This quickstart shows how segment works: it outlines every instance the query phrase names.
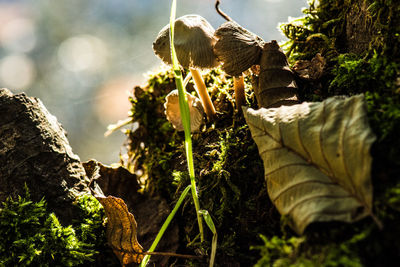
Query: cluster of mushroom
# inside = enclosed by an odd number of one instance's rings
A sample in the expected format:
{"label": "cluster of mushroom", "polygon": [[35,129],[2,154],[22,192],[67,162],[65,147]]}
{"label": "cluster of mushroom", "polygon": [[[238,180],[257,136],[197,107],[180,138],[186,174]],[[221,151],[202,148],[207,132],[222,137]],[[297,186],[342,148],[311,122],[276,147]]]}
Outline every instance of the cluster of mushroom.
{"label": "cluster of mushroom", "polygon": [[[239,113],[245,102],[245,97],[243,73],[254,65],[261,65],[260,80],[256,93],[257,100],[262,107],[270,107],[282,104],[291,104],[297,102],[296,91],[297,87],[294,81],[293,74],[287,63],[286,57],[275,41],[268,43],[264,42],[261,38],[242,27],[228,17],[226,17],[228,21],[223,24],[216,30],[202,17],[198,15],[185,15],[175,20],[175,37],[174,44],[178,60],[183,68],[189,69],[194,81],[196,90],[203,108],[209,120],[215,120],[216,112],[202,77],[199,70],[215,68],[222,63],[221,68],[229,75],[233,76],[236,107]],[[159,33],[153,45],[154,52],[167,64],[172,64],[169,37],[170,26],[166,25]],[[176,91],[167,96],[166,111],[167,117],[177,130],[182,130],[179,108],[171,103],[178,103]],[[202,122],[199,118],[203,117],[202,110],[195,102],[196,98],[192,96],[187,99],[194,102],[189,103],[192,122],[191,129],[196,132],[200,127]]]}
{"label": "cluster of mushroom", "polygon": [[[212,69],[218,66],[221,62],[214,50],[219,37],[212,26],[202,17],[198,15],[185,15],[175,20],[175,37],[174,44],[178,60],[181,66],[186,69],[189,69],[194,81],[196,90],[203,108],[201,109],[197,103],[198,99],[188,94],[188,98],[191,116],[191,130],[195,131],[199,129],[203,121],[198,119],[203,116],[202,111],[206,113],[208,119],[212,121],[216,118],[216,111],[209,95],[205,84],[200,72],[200,70],[208,69]],[[169,37],[170,26],[166,25],[159,33],[153,44],[153,49],[156,55],[160,57],[165,64],[172,64]],[[183,130],[180,120],[180,115],[177,98],[178,94],[174,89],[167,97],[167,101],[165,105],[167,118],[177,130]],[[243,77],[234,80],[236,103],[238,109],[245,103],[244,84]]]}

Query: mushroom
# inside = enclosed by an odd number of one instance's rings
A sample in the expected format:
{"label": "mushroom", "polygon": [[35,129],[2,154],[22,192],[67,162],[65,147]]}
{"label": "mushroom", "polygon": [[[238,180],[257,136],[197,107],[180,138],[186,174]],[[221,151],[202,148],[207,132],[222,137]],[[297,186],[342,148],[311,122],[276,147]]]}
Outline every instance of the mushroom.
{"label": "mushroom", "polygon": [[261,38],[238,25],[235,21],[228,21],[220,26],[215,32],[214,36],[216,37],[217,41],[214,47],[214,52],[218,59],[218,60],[222,62],[222,69],[229,75],[233,76],[236,106],[240,113],[240,108],[245,102],[244,81],[243,72],[250,68],[253,65],[257,64],[261,55],[263,42]]}
{"label": "mushroom", "polygon": [[[176,130],[180,131],[184,130],[182,122],[180,110],[179,105],[179,97],[178,90],[176,89],[169,93],[166,97],[166,101],[164,105],[165,109],[165,113],[167,118],[171,123]],[[189,107],[190,114],[191,132],[198,131],[200,127],[203,122],[204,112],[200,99],[188,93],[186,93],[187,98]]]}
{"label": "mushroom", "polygon": [[[175,31],[174,44],[178,60],[182,67],[190,69],[195,85],[195,87],[208,118],[212,120],[216,117],[216,112],[200,72],[199,69],[210,69],[216,67],[219,63],[216,59],[213,50],[213,46],[215,42],[213,27],[202,17],[198,15],[185,15],[175,20]],[[161,30],[153,44],[153,49],[156,55],[160,57],[166,64],[172,64],[169,37],[170,27],[169,23]]]}
{"label": "mushroom", "polygon": [[242,75],[238,76],[233,76],[234,89],[235,95],[235,101],[238,112],[241,112],[241,106],[245,105],[246,99],[245,95],[245,91],[244,76]]}
{"label": "mushroom", "polygon": [[217,40],[214,46],[214,52],[220,62],[222,62],[222,69],[229,75],[236,77],[241,76],[242,73],[254,65],[259,64],[263,46],[265,42],[261,38],[242,27],[234,21],[229,21],[224,23],[216,30],[214,35]]}
{"label": "mushroom", "polygon": [[256,35],[241,27],[219,8],[220,1],[216,0],[215,6],[217,13],[221,15],[227,22],[221,25],[217,30],[214,35],[218,40],[214,47],[214,52],[219,60],[223,63],[222,69],[229,75],[233,76],[236,106],[239,112],[241,111],[240,107],[245,103],[244,78],[242,73],[256,63],[259,59],[261,54],[263,41]]}
{"label": "mushroom", "polygon": [[[235,82],[235,77],[241,76],[244,71],[255,65],[259,65],[258,76],[253,75],[253,86],[257,101],[259,106],[268,108],[283,105],[290,105],[298,103],[297,88],[294,75],[289,66],[285,55],[275,40],[268,43],[264,42],[260,37],[242,27],[219,9],[219,0],[216,0],[215,8],[219,14],[228,21],[221,25],[215,32],[214,36],[218,39],[214,47],[214,52],[217,57],[222,63],[222,69],[228,74],[233,76],[235,87],[243,82]],[[241,88],[235,88],[235,93],[236,97],[241,97],[240,94],[244,94]],[[244,99],[236,99],[238,109]]]}

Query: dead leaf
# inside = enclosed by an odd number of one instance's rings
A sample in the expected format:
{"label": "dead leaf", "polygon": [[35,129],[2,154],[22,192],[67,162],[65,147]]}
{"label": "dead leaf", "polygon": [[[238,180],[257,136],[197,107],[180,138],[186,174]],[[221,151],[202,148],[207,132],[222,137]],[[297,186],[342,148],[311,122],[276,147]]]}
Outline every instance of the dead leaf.
{"label": "dead leaf", "polygon": [[289,67],[287,58],[283,51],[275,40],[264,44],[260,61],[260,73],[258,79],[258,85],[254,87],[254,91],[257,101],[259,107],[270,108],[278,107],[282,105],[293,105],[299,103],[297,95],[298,89],[293,71]]}
{"label": "dead leaf", "polygon": [[105,210],[108,221],[107,226],[107,239],[109,244],[119,259],[123,267],[131,263],[139,263],[143,260],[144,254],[140,254],[144,251],[142,247],[137,240],[137,224],[133,215],[128,210],[126,205],[122,199],[111,196],[106,197],[96,196],[96,197],[103,206]]}
{"label": "dead leaf", "polygon": [[[141,226],[137,230],[137,238],[142,246],[146,249],[150,248],[160,229],[171,210],[165,199],[159,196],[138,192],[140,188],[137,175],[131,173],[122,166],[107,166],[95,160],[90,160],[83,163],[86,173],[91,182],[91,187],[96,196],[97,191],[102,191],[101,195],[110,195],[123,199],[129,210],[134,211],[136,223]],[[162,251],[176,252],[179,245],[179,229],[177,224],[174,220],[157,247]],[[149,264],[157,266],[166,266],[169,257],[163,256],[152,256],[151,260]],[[96,190],[96,183],[100,188],[100,190]]]}
{"label": "dead leaf", "polygon": [[300,60],[296,61],[293,67],[293,70],[298,74],[300,78],[307,80],[317,80],[321,78],[324,73],[325,68],[326,64],[326,61],[324,57],[322,57],[320,53],[317,53],[314,58],[310,61],[311,60]]}
{"label": "dead leaf", "polygon": [[289,217],[292,227],[297,233],[302,234],[307,225],[313,222],[330,221],[336,221],[353,222],[372,214],[372,186],[370,174],[372,160],[369,151],[375,137],[368,124],[364,96],[360,95],[347,98],[334,97],[319,103],[305,103],[277,108],[254,110],[249,108],[244,110],[245,117],[264,163],[265,175],[269,196],[281,214]]}
{"label": "dead leaf", "polygon": [[[131,197],[134,191],[136,193],[140,188],[138,181],[137,175],[130,173],[127,169],[120,165],[112,166],[103,165],[103,164],[95,160],[91,160],[82,163],[85,169],[87,176],[99,185],[103,192],[107,195],[112,195],[124,199],[125,201]],[[97,170],[97,177],[94,175]],[[129,204],[127,200],[128,207]]]}

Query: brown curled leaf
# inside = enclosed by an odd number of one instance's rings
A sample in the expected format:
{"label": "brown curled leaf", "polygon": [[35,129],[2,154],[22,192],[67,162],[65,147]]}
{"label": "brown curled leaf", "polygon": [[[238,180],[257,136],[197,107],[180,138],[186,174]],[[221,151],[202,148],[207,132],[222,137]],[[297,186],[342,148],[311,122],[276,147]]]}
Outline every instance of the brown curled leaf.
{"label": "brown curled leaf", "polygon": [[[122,166],[107,166],[95,160],[88,160],[90,161],[83,163],[87,175],[91,181],[91,186],[92,192],[96,197],[101,196],[105,199],[105,195],[111,195],[115,197],[122,198],[130,211],[135,211],[135,219],[140,226],[137,230],[137,237],[141,244],[145,248],[149,248],[156,237],[164,221],[170,212],[170,208],[165,199],[153,194],[152,196],[138,192],[140,188],[138,181],[138,177],[130,172]],[[158,245],[158,249],[165,251],[176,252],[179,242],[179,230],[176,223],[172,223]],[[164,266],[167,264],[169,257],[153,256],[149,265]]]}
{"label": "brown curled leaf", "polygon": [[106,195],[112,195],[124,199],[129,207],[131,208],[129,199],[132,198],[133,192],[137,192],[140,188],[137,176],[131,173],[125,168],[119,165],[114,166],[108,166],[101,163],[93,159],[83,163],[87,176],[92,179],[91,185],[94,182],[96,182],[104,193]]}
{"label": "brown curled leaf", "polygon": [[307,80],[318,80],[323,74],[326,65],[326,61],[324,57],[322,57],[320,53],[317,53],[315,57],[311,60],[300,60],[296,61],[293,67],[293,70],[298,74],[300,78]]}
{"label": "brown curled leaf", "polygon": [[106,197],[100,196],[95,196],[103,206],[108,220],[106,233],[108,242],[115,254],[119,259],[122,266],[125,266],[131,263],[139,263],[143,260],[144,254],[142,254],[143,250],[142,246],[137,242],[137,224],[133,214],[130,213],[126,205],[122,199],[111,196]]}
{"label": "brown curled leaf", "polygon": [[260,71],[258,79],[259,84],[254,89],[258,104],[259,107],[269,108],[274,107],[278,107],[282,105],[292,105],[298,103],[297,92],[297,86],[294,75],[288,64],[287,58],[275,40],[274,40],[264,45],[260,62]]}

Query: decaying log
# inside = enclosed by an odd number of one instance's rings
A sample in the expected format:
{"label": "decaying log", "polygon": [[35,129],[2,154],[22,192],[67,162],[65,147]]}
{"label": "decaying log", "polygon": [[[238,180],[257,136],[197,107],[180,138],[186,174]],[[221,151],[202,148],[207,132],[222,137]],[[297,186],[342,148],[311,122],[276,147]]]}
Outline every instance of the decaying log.
{"label": "decaying log", "polygon": [[27,96],[23,93],[14,95],[8,89],[0,89],[0,202],[11,196],[24,195],[25,183],[28,187],[32,200],[37,201],[43,197],[47,200],[49,210],[54,212],[63,224],[69,224],[76,213],[73,203],[77,196],[83,193],[89,193],[88,186],[88,179],[78,156],[73,153],[66,136],[65,131],[54,116],[50,114],[39,99]]}

